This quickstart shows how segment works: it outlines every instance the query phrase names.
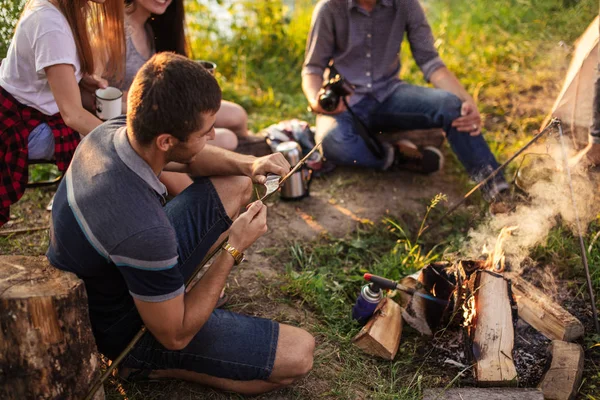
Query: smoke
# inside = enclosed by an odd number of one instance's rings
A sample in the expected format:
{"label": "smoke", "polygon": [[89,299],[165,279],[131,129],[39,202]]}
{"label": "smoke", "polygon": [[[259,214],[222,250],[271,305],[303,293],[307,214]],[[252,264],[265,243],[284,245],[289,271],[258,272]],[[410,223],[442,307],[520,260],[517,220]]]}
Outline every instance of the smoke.
{"label": "smoke", "polygon": [[[572,199],[567,172],[558,167],[564,164],[560,144],[549,144],[546,153],[532,153],[525,155],[516,179],[517,185],[525,189],[526,194],[513,212],[496,215],[468,233],[469,238],[461,253],[467,257],[476,259],[481,257],[484,244],[489,249],[493,249],[501,229],[507,226],[519,226],[505,241],[503,248],[507,259],[514,270],[518,268],[534,246],[541,245],[545,243],[550,230],[559,222],[568,227],[577,235],[576,214]],[[576,205],[583,232],[598,212],[599,208],[594,199],[594,184],[587,175],[571,173],[571,181]]]}

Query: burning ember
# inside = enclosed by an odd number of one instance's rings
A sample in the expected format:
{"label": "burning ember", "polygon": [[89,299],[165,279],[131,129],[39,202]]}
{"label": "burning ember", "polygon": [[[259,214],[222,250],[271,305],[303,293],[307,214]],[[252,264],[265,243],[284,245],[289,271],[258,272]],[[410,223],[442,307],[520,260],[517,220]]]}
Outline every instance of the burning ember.
{"label": "burning ember", "polygon": [[470,327],[476,314],[475,297],[476,296],[470,295],[466,301],[462,304],[463,312],[463,327]]}
{"label": "burning ember", "polygon": [[505,268],[505,257],[504,252],[502,249],[503,243],[507,237],[511,236],[512,232],[519,228],[517,226],[508,226],[502,228],[494,246],[494,250],[490,253],[485,244],[482,250],[483,254],[487,254],[488,256],[486,261],[483,268],[497,272],[503,272]]}

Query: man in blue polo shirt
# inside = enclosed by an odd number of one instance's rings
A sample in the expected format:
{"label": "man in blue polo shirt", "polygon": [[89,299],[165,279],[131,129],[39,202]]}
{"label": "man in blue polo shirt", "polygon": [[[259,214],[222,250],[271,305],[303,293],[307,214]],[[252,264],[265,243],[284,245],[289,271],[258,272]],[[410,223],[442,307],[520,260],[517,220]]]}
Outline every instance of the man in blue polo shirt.
{"label": "man in blue polo shirt", "polygon": [[[214,308],[232,267],[240,262],[246,249],[266,231],[266,207],[259,201],[252,203],[244,213],[237,215],[251,198],[252,182],[264,182],[268,173],[283,175],[291,168],[281,153],[258,158],[236,154],[206,144],[214,135],[215,114],[220,105],[221,91],[215,79],[197,63],[171,53],[161,53],[151,58],[137,73],[129,93],[128,116],[112,120],[98,127],[82,141],[56,194],[52,214],[51,241],[47,256],[54,267],[75,273],[85,282],[93,331],[100,352],[114,360],[144,324],[149,330],[124,360],[121,375],[132,379],[155,378],[174,378],[190,380],[225,390],[249,394],[260,393],[289,384],[308,373],[312,366],[314,338],[304,330],[265,319],[249,317]],[[190,173],[195,182],[166,204],[166,190],[158,178],[162,169]],[[201,279],[186,294],[184,285],[203,258],[228,235],[228,241]]]}

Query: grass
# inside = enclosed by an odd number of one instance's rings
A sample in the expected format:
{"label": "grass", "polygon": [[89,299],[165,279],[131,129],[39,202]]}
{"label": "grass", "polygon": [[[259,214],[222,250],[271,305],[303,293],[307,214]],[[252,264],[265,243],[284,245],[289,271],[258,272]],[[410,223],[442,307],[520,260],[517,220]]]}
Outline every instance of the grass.
{"label": "grass", "polygon": [[[268,299],[278,297],[312,316],[305,327],[318,336],[319,346],[315,361],[325,383],[323,390],[300,387],[283,392],[286,398],[308,398],[306,392],[334,398],[416,399],[425,387],[446,385],[460,380],[441,366],[433,368],[426,363],[430,353],[423,350],[423,340],[406,328],[397,358],[391,363],[363,355],[352,346],[351,339],[360,328],[348,317],[366,271],[396,279],[413,272],[432,260],[445,258],[457,252],[468,231],[480,221],[484,214],[480,200],[476,195],[470,202],[448,218],[439,228],[415,240],[426,212],[429,221],[436,220],[450,205],[442,201],[428,212],[429,198],[423,201],[423,215],[395,215],[380,223],[363,225],[352,235],[342,238],[322,237],[312,242],[300,241],[290,243],[286,252],[272,255],[287,260],[283,275],[264,284],[260,289]],[[436,46],[443,59],[476,98],[486,118],[486,137],[500,160],[506,159],[538,129],[558,91],[564,75],[569,46],[598,13],[598,2],[590,0],[499,0],[492,4],[486,0],[427,0],[424,5],[436,38]],[[249,111],[251,128],[256,131],[283,119],[298,118],[314,122],[314,117],[306,111],[306,101],[300,88],[300,69],[314,1],[297,0],[293,11],[283,8],[279,0],[242,0],[236,3],[231,32],[226,35],[216,29],[217,18],[210,14],[205,2],[187,2],[193,53],[196,58],[210,59],[218,63],[217,76],[223,88],[224,98],[240,103]],[[560,224],[551,231],[545,244],[534,249],[530,257],[538,263],[552,265],[559,278],[568,280],[575,289],[577,299],[586,300],[587,296],[577,238],[564,226]],[[584,343],[586,355],[584,380],[578,399],[600,399],[600,361],[597,335],[587,334]],[[0,254],[43,254],[48,241],[46,233],[0,239]],[[181,385],[160,383],[146,387],[133,385],[124,395],[116,381],[109,384],[108,398],[164,398],[174,389],[183,394]],[[594,289],[600,294],[600,221],[594,221],[587,231],[586,239]],[[405,44],[402,50],[402,78],[415,84],[425,84]],[[22,201],[37,207],[47,204],[50,195],[44,190],[30,190]],[[341,180],[333,175],[328,191],[334,192],[360,184],[352,180]],[[456,173],[458,184],[466,190],[468,183],[454,159],[446,168]],[[6,51],[7,25],[0,24],[0,55]],[[17,219],[27,219],[29,207],[18,208]],[[224,398],[219,393],[202,391],[205,398]],[[18,8],[1,7],[4,13],[17,12]],[[190,397],[198,396],[193,387],[186,387]]]}

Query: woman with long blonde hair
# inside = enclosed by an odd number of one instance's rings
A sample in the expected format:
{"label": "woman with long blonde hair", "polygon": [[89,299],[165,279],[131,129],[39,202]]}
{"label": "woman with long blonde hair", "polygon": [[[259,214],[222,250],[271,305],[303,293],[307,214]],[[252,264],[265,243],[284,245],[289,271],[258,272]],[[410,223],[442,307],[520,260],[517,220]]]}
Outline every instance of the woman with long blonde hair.
{"label": "woman with long blonde hair", "polygon": [[65,171],[81,138],[103,122],[83,107],[80,87],[92,88],[106,86],[106,82],[94,76],[94,55],[105,57],[106,75],[117,80],[121,80],[125,50],[123,21],[124,9],[122,0],[29,0],[18,23],[6,57],[0,65],[0,227],[9,219],[9,206],[21,197],[26,187],[28,176],[27,167],[28,161],[37,159],[54,160],[61,171]]}

